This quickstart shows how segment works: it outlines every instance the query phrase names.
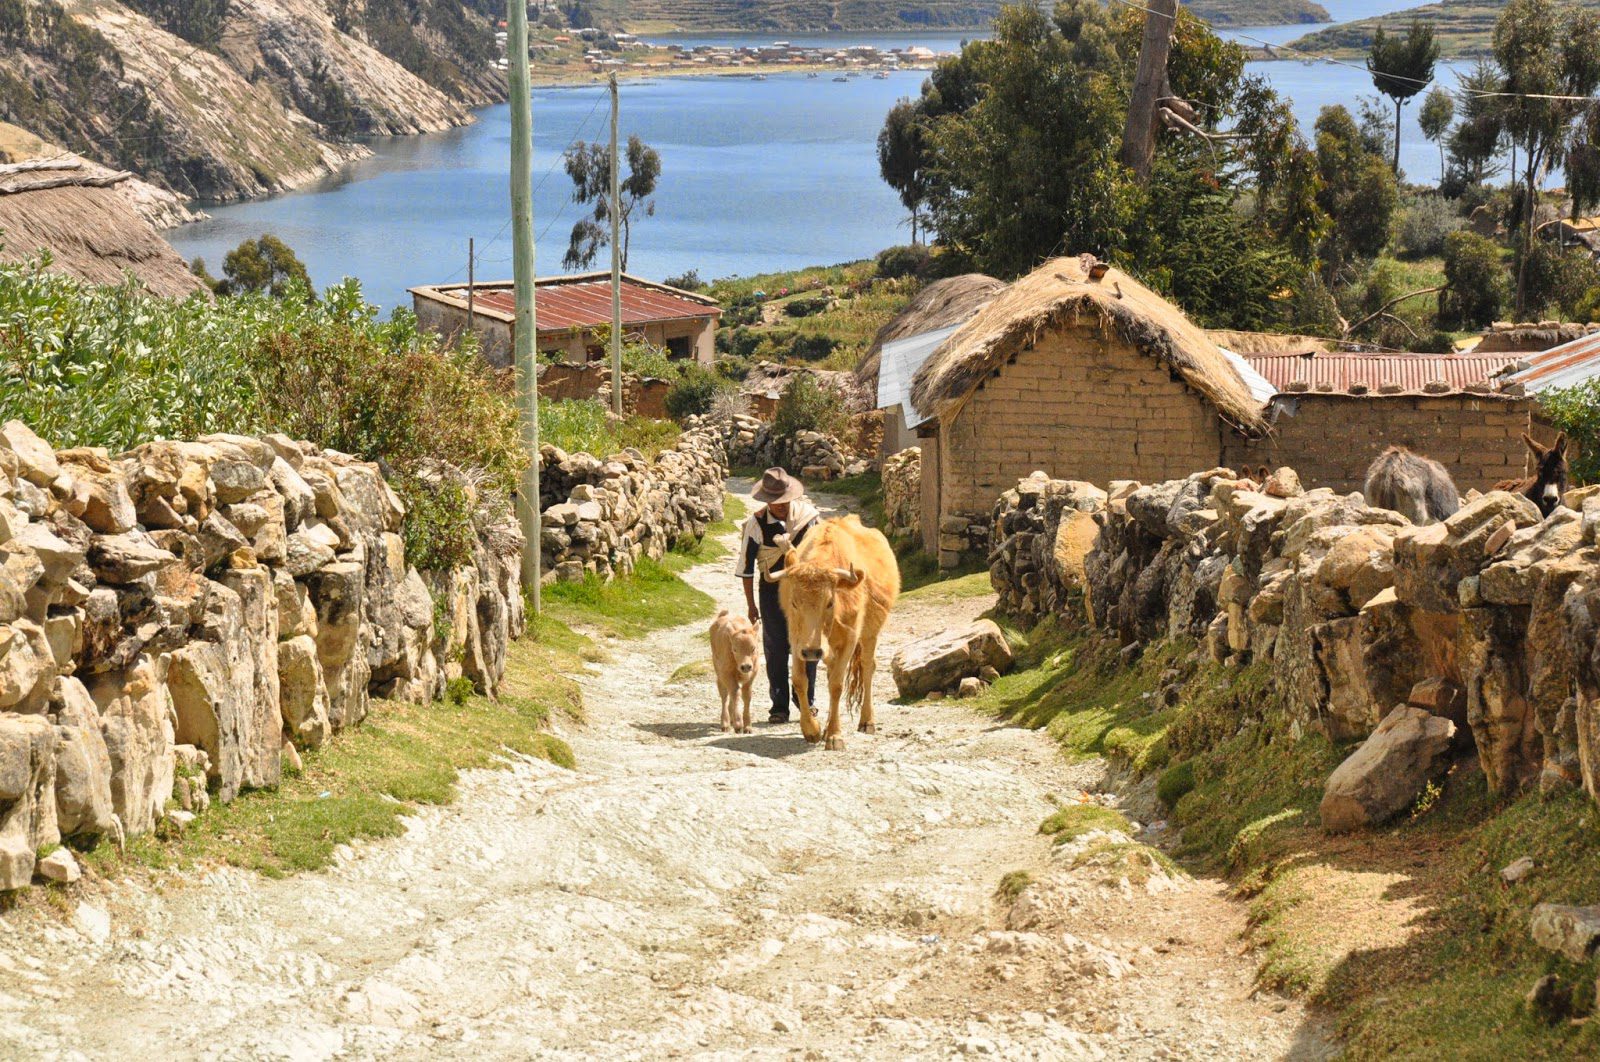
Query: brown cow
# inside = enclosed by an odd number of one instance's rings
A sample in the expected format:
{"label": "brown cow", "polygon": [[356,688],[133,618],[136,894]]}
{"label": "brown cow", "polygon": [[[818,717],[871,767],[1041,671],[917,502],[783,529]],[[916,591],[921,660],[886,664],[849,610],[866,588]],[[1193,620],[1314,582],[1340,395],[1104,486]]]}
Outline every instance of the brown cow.
{"label": "brown cow", "polygon": [[[801,731],[810,743],[825,739],[828,751],[844,749],[840,728],[841,695],[860,708],[859,730],[868,733],[876,732],[871,693],[877,641],[901,587],[897,562],[887,539],[880,531],[863,526],[853,515],[828,521],[807,535],[799,549],[788,551],[782,570],[773,577],[781,579],[780,600],[789,628],[792,656],[792,683],[800,711]],[[806,664],[820,659],[826,662],[831,706],[825,730],[820,727],[811,707],[811,693],[806,682]]]}

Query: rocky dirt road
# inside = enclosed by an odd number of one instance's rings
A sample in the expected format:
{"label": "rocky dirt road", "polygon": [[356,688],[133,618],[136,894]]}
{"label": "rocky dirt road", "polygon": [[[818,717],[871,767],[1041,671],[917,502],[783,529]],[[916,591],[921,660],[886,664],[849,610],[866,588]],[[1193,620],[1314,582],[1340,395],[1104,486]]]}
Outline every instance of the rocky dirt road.
{"label": "rocky dirt road", "polygon": [[[911,599],[892,619],[879,684],[881,733],[833,754],[807,748],[795,725],[722,735],[709,677],[668,683],[678,665],[707,655],[701,624],[609,646],[611,658],[584,679],[590,723],[568,735],[580,761],[576,773],[533,761],[465,776],[457,806],[419,810],[404,837],[360,845],[327,871],[276,881],[225,868],[188,883],[123,883],[97,894],[64,919],[36,912],[0,925],[0,1055],[22,1057],[367,1058],[943,1057],[958,1053],[1031,1058],[1316,1058],[1328,1051],[1298,1004],[1252,993],[1253,962],[1241,952],[1242,913],[1214,884],[1157,876],[1135,885],[1093,866],[1072,869],[1074,847],[1054,848],[1036,830],[1053,804],[1101,784],[1097,765],[1067,766],[1046,735],[1005,726],[954,703],[892,706],[886,663],[896,644],[976,615],[989,599]],[[732,607],[740,598],[725,562],[692,571],[689,579]],[[996,898],[996,884],[1011,870],[1029,870],[1034,880],[1015,903]]]}

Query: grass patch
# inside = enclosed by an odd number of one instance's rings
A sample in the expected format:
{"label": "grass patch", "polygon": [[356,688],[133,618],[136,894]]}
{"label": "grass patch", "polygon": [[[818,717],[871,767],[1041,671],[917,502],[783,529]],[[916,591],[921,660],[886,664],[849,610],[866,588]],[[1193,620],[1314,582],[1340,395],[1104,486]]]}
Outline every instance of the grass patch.
{"label": "grass patch", "polygon": [[990,595],[994,593],[987,570],[967,573],[949,573],[944,578],[927,581],[919,581],[917,585],[903,594],[901,599],[909,603],[947,603]]}
{"label": "grass patch", "polygon": [[686,584],[667,564],[643,556],[631,576],[605,582],[590,574],[581,582],[554,584],[543,589],[543,601],[548,614],[564,623],[592,628],[614,637],[637,638],[651,631],[673,627],[712,616],[715,607],[712,597]]}
{"label": "grass patch", "polygon": [[568,768],[574,765],[572,750],[545,728],[554,712],[572,718],[582,716],[578,686],[568,675],[582,666],[579,652],[587,640],[546,617],[510,649],[504,696],[498,703],[476,695],[424,705],[376,701],[363,724],[337,734],[319,749],[303,752],[304,769],[271,789],[250,791],[197,817],[184,834],[168,836],[145,835],[130,841],[126,856],[118,856],[113,845],[101,845],[85,858],[104,875],[130,862],[160,867],[183,867],[205,862],[220,862],[256,870],[272,877],[326,866],[336,846],[366,838],[396,836],[404,831],[403,817],[418,805],[448,803],[454,799],[460,770],[492,766],[510,752],[539,757]]}
{"label": "grass patch", "polygon": [[676,443],[683,431],[673,422],[630,415],[618,421],[612,417],[607,406],[596,399],[550,400],[540,399],[540,441],[570,452],[584,452],[603,459],[630,447],[637,450],[650,461]]}
{"label": "grass patch", "polygon": [[1006,903],[1014,903],[1033,881],[1031,873],[1026,870],[1014,870],[1004,875],[996,887],[995,894],[996,899]]}
{"label": "grass patch", "polygon": [[1132,827],[1124,816],[1112,808],[1092,803],[1080,803],[1062,807],[1045,819],[1039,827],[1039,832],[1053,837],[1055,844],[1065,844],[1097,830],[1106,831],[1116,830],[1131,834]]}
{"label": "grass patch", "polygon": [[702,678],[709,677],[712,673],[712,668],[710,662],[703,659],[691,661],[681,665],[674,670],[667,680],[667,685],[673,685],[690,682]]}

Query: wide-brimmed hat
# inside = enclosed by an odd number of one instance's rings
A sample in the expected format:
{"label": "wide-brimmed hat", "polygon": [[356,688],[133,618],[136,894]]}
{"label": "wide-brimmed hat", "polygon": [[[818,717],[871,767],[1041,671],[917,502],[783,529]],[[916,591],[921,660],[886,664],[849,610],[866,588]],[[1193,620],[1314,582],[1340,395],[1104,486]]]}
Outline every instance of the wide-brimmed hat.
{"label": "wide-brimmed hat", "polygon": [[759,484],[753,492],[753,498],[759,502],[770,504],[790,502],[804,494],[803,484],[780,467],[773,467],[765,471]]}

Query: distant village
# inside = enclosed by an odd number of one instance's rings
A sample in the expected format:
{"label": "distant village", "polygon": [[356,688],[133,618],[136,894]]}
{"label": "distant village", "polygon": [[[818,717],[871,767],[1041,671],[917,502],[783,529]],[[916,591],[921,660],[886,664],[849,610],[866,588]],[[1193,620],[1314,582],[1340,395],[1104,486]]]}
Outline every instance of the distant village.
{"label": "distant village", "polygon": [[[763,44],[732,45],[653,43],[631,33],[582,28],[540,35],[529,42],[533,61],[585,68],[594,74],[628,70],[648,72],[706,70],[758,73],[764,70],[800,69],[815,77],[831,71],[841,79],[869,73],[886,77],[894,70],[929,69],[945,54],[919,44],[885,49],[869,44],[835,47],[779,40]],[[506,35],[503,26],[496,36],[504,50]],[[502,57],[497,65],[504,70],[507,61]]]}

